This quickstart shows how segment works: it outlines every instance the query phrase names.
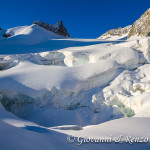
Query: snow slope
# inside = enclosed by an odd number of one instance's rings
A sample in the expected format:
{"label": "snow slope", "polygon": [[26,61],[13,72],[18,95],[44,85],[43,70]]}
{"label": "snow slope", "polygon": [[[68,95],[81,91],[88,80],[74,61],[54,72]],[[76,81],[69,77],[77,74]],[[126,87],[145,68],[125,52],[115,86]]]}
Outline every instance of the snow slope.
{"label": "snow slope", "polygon": [[20,54],[31,53],[44,52],[49,51],[56,50],[69,47],[82,46],[97,44],[102,43],[106,43],[106,41],[101,41],[94,39],[75,39],[67,38],[65,37],[45,29],[36,24],[32,24],[34,25],[26,26],[21,26],[12,28],[7,30],[6,33],[11,35],[13,35],[5,39],[2,35],[6,32],[4,31],[0,31],[0,54]]}
{"label": "snow slope", "polygon": [[49,39],[56,38],[64,38],[59,35],[45,29],[41,27],[36,24],[32,24],[34,25],[26,26],[21,26],[12,28],[7,30],[6,33],[6,34],[10,34],[12,36],[10,37],[9,38],[2,41],[1,40],[2,44],[6,42],[8,43],[6,44],[35,44],[43,42]]}

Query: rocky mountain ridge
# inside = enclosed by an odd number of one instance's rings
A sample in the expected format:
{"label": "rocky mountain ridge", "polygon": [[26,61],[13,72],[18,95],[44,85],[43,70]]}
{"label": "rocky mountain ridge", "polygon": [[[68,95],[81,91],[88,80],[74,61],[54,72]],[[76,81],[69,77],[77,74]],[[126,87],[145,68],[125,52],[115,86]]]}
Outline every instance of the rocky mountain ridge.
{"label": "rocky mountain ridge", "polygon": [[143,37],[142,36],[146,37],[150,36],[150,8],[148,9],[147,9],[145,13],[141,15],[142,16],[131,25],[127,26],[123,28],[120,27],[116,29],[112,29],[101,35],[98,39],[114,39],[114,37],[116,41],[116,39],[120,39],[124,38],[129,39],[131,37],[135,36],[139,36]]}
{"label": "rocky mountain ridge", "polygon": [[130,31],[127,38],[131,38],[130,37],[135,35],[140,36],[147,36],[145,37],[150,36],[150,7],[141,17],[132,24]]}
{"label": "rocky mountain ridge", "polygon": [[98,39],[109,39],[113,37],[111,36],[114,36],[118,38],[121,38],[124,34],[126,37],[129,32],[131,27],[131,25],[125,27],[124,28],[120,27],[119,27],[116,29],[112,29],[101,35]]}

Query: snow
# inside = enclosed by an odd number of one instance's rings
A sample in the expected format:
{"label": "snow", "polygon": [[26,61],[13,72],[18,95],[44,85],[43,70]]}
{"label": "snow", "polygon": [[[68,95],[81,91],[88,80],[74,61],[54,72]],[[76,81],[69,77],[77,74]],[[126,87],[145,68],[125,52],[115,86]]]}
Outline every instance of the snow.
{"label": "snow", "polygon": [[149,38],[144,38],[124,40],[117,40],[83,39],[63,38],[56,34],[46,30],[36,25],[17,27],[7,30],[12,36],[8,38],[0,38],[0,104],[0,147],[5,150],[13,149],[18,150],[23,149],[40,149],[44,150],[53,149],[111,149],[142,149],[149,149],[149,143],[139,144],[134,143],[132,147],[130,144],[123,143],[119,145],[114,143],[110,144],[106,143],[101,144],[84,144],[80,147],[77,142],[73,144],[67,143],[67,133],[76,137],[84,136],[93,137],[105,137],[112,136],[116,137],[121,135],[126,136],[139,137],[149,137],[150,109],[149,111],[150,104],[149,100],[150,92],[150,63],[149,47],[150,45]]}
{"label": "snow", "polygon": [[49,51],[56,50],[68,47],[83,46],[97,44],[102,43],[106,43],[106,41],[101,41],[94,39],[76,39],[66,38],[57,34],[47,30],[43,28],[36,24],[32,24],[34,25],[26,26],[21,26],[12,28],[7,30],[6,33],[13,35],[5,39],[2,35],[6,32],[4,31],[0,31],[1,32],[3,32],[3,34],[0,34],[0,53],[3,54],[20,54],[31,53],[44,52]]}
{"label": "snow", "polygon": [[111,36],[113,35],[107,35],[97,38],[99,39],[110,40],[114,41],[119,40],[125,40],[127,37],[128,33],[126,34],[124,34],[120,36],[116,35]]}
{"label": "snow", "polygon": [[[81,136],[86,137],[84,136],[91,137],[100,137],[98,136],[104,137],[108,137],[112,135],[112,136],[116,137],[119,135],[128,136],[143,137],[149,137],[150,133],[149,130],[148,132],[150,118],[139,118],[133,117],[135,118],[127,118],[117,119],[103,123],[98,125],[88,126],[83,127],[83,129],[78,131],[70,130],[64,130],[60,128],[56,129],[58,128],[54,129],[54,130],[68,134],[79,137]],[[134,125],[136,124],[136,129],[135,129]],[[136,130],[137,128],[139,130]],[[144,129],[143,127],[144,125]],[[108,129],[109,127],[109,131]]]}
{"label": "snow", "polygon": [[[42,107],[49,106],[56,108],[69,108],[73,109],[77,107],[88,107],[95,112],[100,111],[104,109],[108,109],[108,113],[109,117],[113,115],[109,112],[111,111],[116,117],[116,108],[107,108],[104,97],[98,94],[98,96],[94,94],[93,88],[101,88],[109,84],[110,80],[111,81],[119,75],[119,73],[126,69],[132,70],[137,68],[139,65],[139,54],[135,51],[130,48],[123,47],[118,47],[114,45],[107,43],[109,44],[102,44],[80,47],[73,47],[59,50],[56,52],[46,52],[33,54],[8,56],[4,56],[3,60],[7,60],[9,65],[1,72],[0,77],[0,89],[7,92],[1,92],[8,97],[15,99],[15,97],[11,96],[7,93],[15,92],[17,96],[22,95],[28,99],[34,99],[36,103]],[[99,100],[96,99],[100,96]]]}
{"label": "snow", "polygon": [[149,111],[149,96],[150,88],[149,84],[150,70],[149,68],[150,66],[149,64],[139,67],[137,70],[133,71],[125,71],[118,76],[111,84],[110,86],[105,88],[103,91],[106,98],[107,101],[108,99],[108,103],[114,103],[112,102],[118,100],[121,102],[126,106],[132,109],[136,115],[137,116],[149,117],[150,116]]}

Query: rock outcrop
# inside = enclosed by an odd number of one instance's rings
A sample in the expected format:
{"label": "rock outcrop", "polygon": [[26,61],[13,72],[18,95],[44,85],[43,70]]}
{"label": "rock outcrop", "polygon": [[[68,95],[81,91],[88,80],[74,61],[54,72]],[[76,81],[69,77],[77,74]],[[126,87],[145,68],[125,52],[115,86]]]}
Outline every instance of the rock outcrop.
{"label": "rock outcrop", "polygon": [[141,36],[147,36],[145,37],[150,36],[150,7],[138,20],[133,23],[129,33],[128,36],[129,39],[131,36],[136,36],[134,35]]}
{"label": "rock outcrop", "polygon": [[12,35],[6,32],[6,31],[1,28],[0,29],[0,36],[6,38],[10,37]]}
{"label": "rock outcrop", "polygon": [[5,32],[3,35],[3,37],[7,38],[13,36],[9,33]]}
{"label": "rock outcrop", "polygon": [[64,25],[63,27],[63,23],[64,22],[60,21],[56,24],[48,24],[44,22],[37,20],[39,21],[34,21],[33,24],[37,24],[42,27],[48,30],[60,35],[66,37],[71,37],[67,31],[65,27]]}
{"label": "rock outcrop", "polygon": [[116,37],[117,39],[122,38],[124,37],[122,36],[127,36],[131,27],[131,25],[125,27],[124,28],[120,27],[116,29],[112,29],[101,35],[98,39],[111,39],[112,37]]}

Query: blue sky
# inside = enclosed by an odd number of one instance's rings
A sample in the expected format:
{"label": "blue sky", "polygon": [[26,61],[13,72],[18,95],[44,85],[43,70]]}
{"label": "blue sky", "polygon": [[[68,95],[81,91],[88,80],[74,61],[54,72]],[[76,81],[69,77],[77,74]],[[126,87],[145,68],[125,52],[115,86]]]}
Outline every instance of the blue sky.
{"label": "blue sky", "polygon": [[51,24],[56,23],[60,20],[62,20],[68,31],[72,37],[81,38],[95,38],[99,36],[103,33],[110,29],[119,27],[119,26],[123,27],[131,24],[143,14],[146,10],[146,9],[150,8],[150,0],[0,0],[0,27],[5,29],[17,26],[26,25],[30,25],[35,20],[41,20]]}

